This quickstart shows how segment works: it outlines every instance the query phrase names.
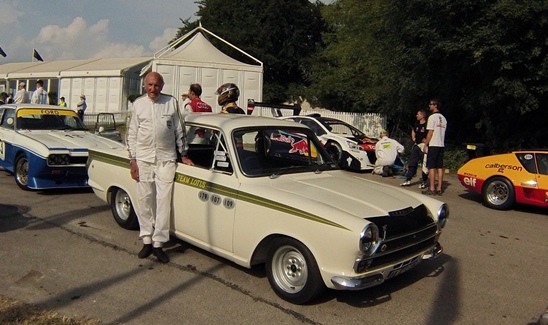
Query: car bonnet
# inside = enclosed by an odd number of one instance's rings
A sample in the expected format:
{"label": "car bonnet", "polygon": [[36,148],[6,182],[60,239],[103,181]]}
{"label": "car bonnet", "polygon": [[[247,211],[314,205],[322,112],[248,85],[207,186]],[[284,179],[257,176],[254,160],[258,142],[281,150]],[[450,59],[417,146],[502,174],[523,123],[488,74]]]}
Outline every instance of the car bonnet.
{"label": "car bonnet", "polygon": [[349,176],[340,172],[325,172],[320,175],[285,175],[286,181],[279,182],[273,181],[271,184],[281,197],[285,197],[289,204],[295,204],[311,213],[321,214],[342,212],[356,217],[363,218],[379,216],[385,216],[392,211],[396,211],[410,207],[414,208],[423,203],[416,198],[408,194],[405,190],[370,181],[359,177]]}
{"label": "car bonnet", "polygon": [[23,132],[22,134],[42,144],[51,150],[52,149],[76,149],[105,148],[113,148],[120,144],[108,139],[83,131],[41,130],[35,130],[37,131]]}

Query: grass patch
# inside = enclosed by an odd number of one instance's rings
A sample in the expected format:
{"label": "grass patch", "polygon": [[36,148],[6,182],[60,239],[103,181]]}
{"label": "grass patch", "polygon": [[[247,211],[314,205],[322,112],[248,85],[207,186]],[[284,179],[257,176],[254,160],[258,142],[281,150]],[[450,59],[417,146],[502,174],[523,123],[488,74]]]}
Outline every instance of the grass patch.
{"label": "grass patch", "polygon": [[70,318],[53,312],[47,311],[38,307],[23,303],[7,297],[0,295],[0,324],[9,325],[100,325],[104,323],[98,321],[86,318]]}

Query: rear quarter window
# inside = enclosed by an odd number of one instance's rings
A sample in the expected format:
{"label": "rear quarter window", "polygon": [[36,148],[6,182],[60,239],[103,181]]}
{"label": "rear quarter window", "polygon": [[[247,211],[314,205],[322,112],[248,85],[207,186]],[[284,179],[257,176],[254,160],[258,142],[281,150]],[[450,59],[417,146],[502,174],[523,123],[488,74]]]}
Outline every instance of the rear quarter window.
{"label": "rear quarter window", "polygon": [[517,153],[516,156],[520,162],[527,171],[531,173],[537,173],[537,170],[534,157],[535,157],[533,153]]}

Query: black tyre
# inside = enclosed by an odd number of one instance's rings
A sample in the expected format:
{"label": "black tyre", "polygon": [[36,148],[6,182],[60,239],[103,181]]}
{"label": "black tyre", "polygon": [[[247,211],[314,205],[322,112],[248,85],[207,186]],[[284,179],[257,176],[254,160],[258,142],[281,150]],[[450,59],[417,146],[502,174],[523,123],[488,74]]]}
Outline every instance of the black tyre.
{"label": "black tyre", "polygon": [[282,237],[274,240],[268,252],[266,264],[266,270],[269,282],[276,294],[281,298],[289,302],[296,304],[303,304],[317,298],[326,288],[321,276],[316,262],[310,251],[300,242],[291,238]]}
{"label": "black tyre", "polygon": [[16,160],[14,168],[14,176],[16,184],[22,189],[25,190],[31,190],[28,186],[29,178],[29,172],[28,174],[29,167],[29,163],[27,158],[23,153],[16,158]]}
{"label": "black tyre", "polygon": [[341,145],[335,142],[329,142],[325,147],[326,150],[333,160],[334,161],[341,167],[343,167],[342,164],[342,159],[343,153]]}
{"label": "black tyre", "polygon": [[112,212],[115,220],[122,228],[132,230],[140,229],[139,228],[138,220],[129,196],[123,189],[117,188],[112,191],[110,200]]}
{"label": "black tyre", "polygon": [[507,179],[503,177],[493,177],[486,182],[483,187],[482,194],[483,204],[493,209],[501,210],[505,210],[509,209],[514,205],[515,201],[515,190],[512,183]]}

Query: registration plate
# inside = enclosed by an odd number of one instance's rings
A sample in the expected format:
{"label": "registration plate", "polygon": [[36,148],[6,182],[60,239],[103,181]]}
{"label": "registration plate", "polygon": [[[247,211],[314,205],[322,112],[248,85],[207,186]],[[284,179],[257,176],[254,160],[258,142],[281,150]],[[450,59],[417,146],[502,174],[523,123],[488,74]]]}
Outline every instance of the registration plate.
{"label": "registration plate", "polygon": [[388,275],[385,279],[389,279],[399,275],[411,269],[417,265],[421,260],[419,256],[416,257],[401,263],[396,266],[395,267]]}

